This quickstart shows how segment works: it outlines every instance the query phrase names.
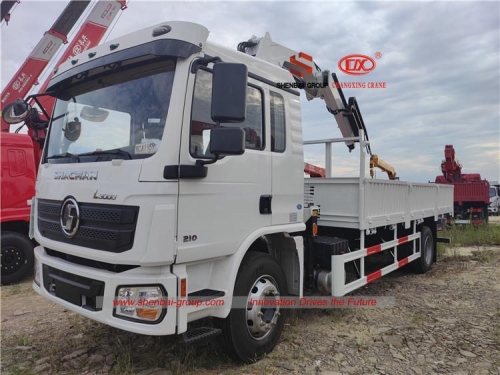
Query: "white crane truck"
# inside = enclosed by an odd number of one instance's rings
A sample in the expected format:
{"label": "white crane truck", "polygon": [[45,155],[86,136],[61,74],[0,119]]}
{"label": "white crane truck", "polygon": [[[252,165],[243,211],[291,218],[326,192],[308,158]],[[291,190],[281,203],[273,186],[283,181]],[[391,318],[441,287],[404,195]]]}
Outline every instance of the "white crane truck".
{"label": "white crane truck", "polygon": [[[439,215],[453,212],[453,189],[449,186],[365,178],[365,155],[372,152],[356,99],[345,100],[335,75],[319,69],[310,56],[274,43],[268,35],[241,43],[236,51],[207,41],[209,31],[199,24],[174,21],[149,27],[91,49],[60,66],[47,91],[57,99],[32,203],[32,233],[39,245],[35,250],[34,290],[65,308],[110,326],[145,335],[183,334],[188,342],[220,334],[231,356],[249,362],[275,348],[284,327],[285,307],[231,306],[235,296],[252,299],[325,294],[340,297],[408,263],[418,272],[425,274],[436,260],[436,221]],[[342,138],[303,142],[300,101],[300,89],[305,90],[307,99],[322,98],[339,125]],[[358,142],[360,150],[360,175],[356,178],[331,178],[331,145],[336,142],[345,143],[351,151]],[[326,147],[326,178],[304,178],[303,143],[324,143]],[[174,299],[181,302],[199,298],[208,301],[223,297],[227,303],[223,306],[181,306],[141,305],[140,300]],[[188,330],[188,323],[212,316],[213,326]],[[386,261],[374,268],[368,260],[377,256]],[[345,276],[352,270],[356,270],[352,279]]]}

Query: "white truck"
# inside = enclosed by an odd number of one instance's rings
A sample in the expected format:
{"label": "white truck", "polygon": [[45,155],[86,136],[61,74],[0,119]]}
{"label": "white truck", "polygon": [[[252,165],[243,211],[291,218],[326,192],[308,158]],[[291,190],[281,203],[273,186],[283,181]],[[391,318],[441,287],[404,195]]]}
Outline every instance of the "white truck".
{"label": "white truck", "polygon": [[488,211],[490,215],[499,215],[500,211],[500,183],[497,181],[490,181],[489,194],[490,199],[490,203],[488,207]]}
{"label": "white truck", "polygon": [[[272,41],[269,35],[242,42],[236,51],[207,41],[209,31],[201,25],[187,22],[163,22],[91,49],[60,66],[47,91],[57,99],[32,204],[32,233],[36,239],[34,291],[67,309],[110,326],[145,335],[184,334],[188,342],[220,335],[231,356],[249,362],[273,350],[281,335],[287,308],[231,305],[232,299],[282,298],[286,296],[325,295],[340,297],[409,263],[420,273],[426,273],[436,259],[436,221],[439,215],[453,212],[453,190],[450,186],[366,178],[366,155],[372,152],[364,124],[355,98],[346,101],[334,74],[320,70],[309,55],[295,52]],[[305,179],[300,94],[303,88],[308,99],[322,98],[343,134],[340,138],[304,142],[326,144],[326,178]],[[331,146],[335,143],[345,143],[351,151],[359,142],[361,172],[357,178],[332,178],[331,173]],[[225,297],[224,306],[141,305],[139,301],[215,299]],[[213,326],[188,330],[188,323],[212,316]],[[378,257],[386,261],[374,268],[367,259]],[[22,111],[7,107],[11,122]],[[353,269],[354,277],[345,277]]]}

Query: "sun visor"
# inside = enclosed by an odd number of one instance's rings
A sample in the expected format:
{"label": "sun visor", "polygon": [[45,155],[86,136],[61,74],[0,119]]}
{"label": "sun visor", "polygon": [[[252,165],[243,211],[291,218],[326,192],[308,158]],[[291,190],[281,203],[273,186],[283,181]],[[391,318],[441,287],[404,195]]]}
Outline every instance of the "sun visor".
{"label": "sun visor", "polygon": [[152,60],[157,57],[167,57],[186,58],[201,51],[201,47],[184,41],[167,39],[162,39],[136,46],[113,53],[90,61],[68,70],[55,77],[50,81],[47,91],[56,91],[70,84],[87,80],[101,73],[105,70],[119,66],[124,66],[142,61]]}

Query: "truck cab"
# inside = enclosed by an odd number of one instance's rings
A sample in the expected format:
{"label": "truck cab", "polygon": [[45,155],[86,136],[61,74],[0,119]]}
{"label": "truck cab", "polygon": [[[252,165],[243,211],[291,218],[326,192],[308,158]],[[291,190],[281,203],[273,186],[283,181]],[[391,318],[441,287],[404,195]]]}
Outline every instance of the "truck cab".
{"label": "truck cab", "polygon": [[[133,308],[123,309],[112,305],[119,296],[141,295],[150,298],[188,299],[192,295],[232,295],[238,268],[230,265],[240,263],[249,247],[264,248],[272,238],[282,252],[277,262],[298,262],[297,240],[289,239],[287,233],[303,231],[303,160],[298,91],[277,89],[273,83],[290,80],[288,72],[239,52],[207,43],[208,30],[202,26],[184,22],[170,22],[136,32],[134,38],[123,38],[100,46],[62,65],[49,86],[57,99],[39,174],[34,212],[34,234],[40,246],[36,248],[36,275],[34,287],[37,292],[69,309],[112,326],[143,334],[163,335],[185,332],[189,321],[205,316],[226,317],[231,307],[190,310],[170,307],[153,311]],[[244,92],[245,113],[241,120],[226,118],[227,122],[215,121],[211,115],[214,84],[227,85],[231,80],[224,71],[216,72],[217,59],[246,66]],[[234,135],[230,129],[240,131],[240,155],[222,155],[215,161],[214,144]],[[300,280],[289,277],[290,291],[299,295]],[[210,136],[214,129],[220,131],[217,137]]]}
{"label": "truck cab", "polygon": [[491,181],[490,184],[489,192],[490,202],[488,209],[489,214],[494,215],[498,215],[500,211],[500,185],[495,181]]}

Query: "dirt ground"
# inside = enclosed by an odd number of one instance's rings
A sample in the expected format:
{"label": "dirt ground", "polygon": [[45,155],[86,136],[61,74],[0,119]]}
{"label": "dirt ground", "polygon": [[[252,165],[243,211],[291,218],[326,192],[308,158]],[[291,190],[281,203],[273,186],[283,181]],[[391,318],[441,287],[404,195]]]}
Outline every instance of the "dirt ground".
{"label": "dirt ground", "polygon": [[494,224],[499,225],[500,223],[500,215],[496,215],[498,216],[489,216],[489,222],[490,224]]}
{"label": "dirt ground", "polygon": [[143,375],[178,374],[323,374],[410,374],[500,374],[500,246],[476,248],[453,248],[440,258],[431,271],[424,275],[415,275],[404,269],[389,275],[355,292],[357,296],[395,296],[394,308],[307,310],[297,317],[288,320],[282,339],[275,350],[265,358],[252,365],[241,365],[228,359],[215,342],[201,347],[185,347],[174,337],[146,337],[125,332],[90,321],[45,300],[32,291],[30,281],[1,288],[2,373],[19,374],[54,373],[61,374],[139,374]]}

